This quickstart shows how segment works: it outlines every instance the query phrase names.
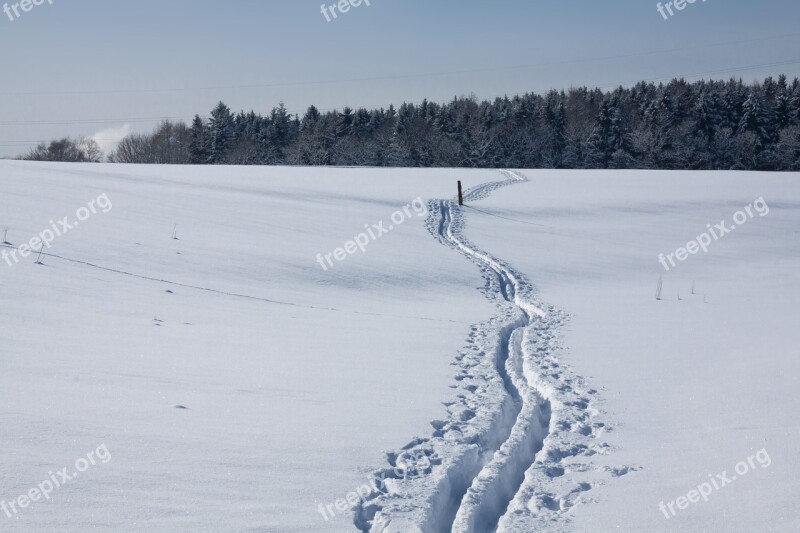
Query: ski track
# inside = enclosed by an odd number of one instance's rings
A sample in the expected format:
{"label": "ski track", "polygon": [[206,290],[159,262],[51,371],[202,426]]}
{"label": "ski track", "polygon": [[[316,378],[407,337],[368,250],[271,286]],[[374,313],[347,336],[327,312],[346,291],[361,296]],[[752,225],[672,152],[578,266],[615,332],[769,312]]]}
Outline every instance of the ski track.
{"label": "ski track", "polygon": [[[244,299],[282,306],[295,307],[320,311],[343,312],[360,315],[407,319],[426,321],[456,323],[464,323],[459,321],[419,316],[397,315],[361,311],[345,310],[337,308],[301,304],[277,300],[259,296],[237,293],[165,279],[153,277],[104,266],[86,261],[59,255],[53,253],[43,252],[41,257],[60,260],[79,265],[120,275],[157,283],[235,298]],[[19,249],[10,243],[0,243],[0,248]]]}
{"label": "ski track", "polygon": [[[416,438],[397,452],[387,452],[388,467],[374,471],[373,492],[354,508],[354,525],[364,533],[450,532],[479,533],[498,531],[564,531],[569,522],[569,511],[600,478],[613,478],[637,470],[632,466],[598,469],[588,459],[594,455],[609,453],[612,448],[598,439],[611,428],[600,420],[598,391],[587,388],[583,380],[558,362],[556,355],[562,349],[556,331],[567,319],[557,308],[536,303],[532,287],[517,270],[471,244],[463,235],[464,224],[463,211],[453,200],[430,201],[429,230],[441,243],[463,254],[481,270],[486,283],[481,292],[499,308],[498,316],[472,327],[465,347],[455,356],[457,400],[445,403],[449,418],[430,422],[435,431],[430,438]],[[477,185],[465,193],[465,201],[474,202],[487,197],[496,189],[529,180],[514,172],[501,171],[506,180]]]}
{"label": "ski track", "polygon": [[[453,363],[459,370],[452,388],[458,391],[455,400],[445,403],[449,417],[431,422],[435,432],[428,438],[416,438],[398,451],[385,453],[389,465],[374,472],[373,491],[354,508],[354,525],[364,533],[469,533],[568,530],[569,512],[595,484],[636,471],[635,465],[595,468],[589,457],[610,452],[612,447],[598,439],[612,427],[601,421],[598,393],[558,361],[557,354],[562,348],[556,331],[567,319],[557,308],[536,302],[532,285],[509,265],[472,245],[463,235],[464,223],[463,209],[453,200],[429,201],[428,231],[443,244],[461,253],[481,271],[486,284],[480,291],[499,308],[495,317],[471,327],[467,342]],[[46,252],[45,257],[152,282],[265,303],[327,311],[341,311],[334,308],[301,304],[236,293],[133,273]],[[487,197],[496,189],[529,180],[516,173],[502,170],[505,180],[480,185],[465,192],[465,201],[475,202]],[[442,320],[425,317],[402,317],[423,320]],[[387,315],[350,311],[357,314]],[[16,248],[6,242],[1,247]]]}

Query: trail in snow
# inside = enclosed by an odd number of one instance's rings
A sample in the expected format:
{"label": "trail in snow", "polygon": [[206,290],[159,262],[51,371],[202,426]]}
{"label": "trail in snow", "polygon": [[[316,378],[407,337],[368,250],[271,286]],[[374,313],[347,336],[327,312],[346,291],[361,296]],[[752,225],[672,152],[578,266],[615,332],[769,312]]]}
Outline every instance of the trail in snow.
{"label": "trail in snow", "polygon": [[[230,297],[257,301],[276,305],[302,308],[321,311],[342,312],[368,316],[378,316],[390,318],[401,318],[426,321],[457,323],[464,323],[459,321],[429,317],[397,315],[348,310],[330,307],[302,304],[277,300],[255,295],[242,294],[160,278],[153,277],[104,266],[89,262],[46,252],[41,252],[44,259],[50,258],[57,259],[76,264],[120,275],[158,283]],[[6,243],[0,243],[0,248],[18,249],[13,245]]]}
{"label": "trail in snow", "polygon": [[[522,340],[524,329],[531,325],[532,320],[546,318],[545,312],[520,296],[523,287],[514,271],[488,255],[479,251],[455,235],[452,213],[455,207],[451,202],[440,202],[443,218],[449,221],[442,236],[452,245],[490,269],[498,278],[502,299],[518,307],[521,312],[521,317],[502,331],[497,362],[497,370],[503,381],[507,393],[514,405],[513,422],[512,426],[499,428],[504,438],[499,450],[488,449],[482,450],[481,463],[486,463],[461,499],[457,493],[452,496],[462,501],[450,529],[458,531],[493,531],[524,480],[524,474],[533,462],[536,454],[542,447],[549,430],[551,411],[549,401],[544,398],[527,382],[522,370],[525,355]],[[465,201],[473,201],[488,193],[489,186],[481,186],[467,194]],[[509,182],[524,181],[518,176],[508,172]]]}
{"label": "trail in snow", "polygon": [[[565,521],[565,514],[594,482],[578,480],[592,468],[576,459],[607,451],[607,445],[593,443],[606,426],[596,420],[599,411],[592,407],[594,391],[585,389],[583,381],[558,363],[555,354],[561,349],[555,332],[565,319],[557,309],[536,305],[532,286],[516,270],[470,243],[463,234],[463,210],[452,200],[432,201],[428,227],[439,241],[463,254],[480,269],[486,281],[483,294],[498,305],[499,315],[472,328],[467,345],[456,357],[458,400],[447,404],[449,419],[432,421],[435,432],[430,439],[416,439],[399,451],[386,454],[390,467],[375,472],[382,486],[355,508],[354,524],[363,532],[450,532],[529,531],[534,524],[546,528]],[[471,203],[486,197],[496,189],[528,180],[514,172],[502,171],[507,180],[477,186],[466,193],[465,200]]]}

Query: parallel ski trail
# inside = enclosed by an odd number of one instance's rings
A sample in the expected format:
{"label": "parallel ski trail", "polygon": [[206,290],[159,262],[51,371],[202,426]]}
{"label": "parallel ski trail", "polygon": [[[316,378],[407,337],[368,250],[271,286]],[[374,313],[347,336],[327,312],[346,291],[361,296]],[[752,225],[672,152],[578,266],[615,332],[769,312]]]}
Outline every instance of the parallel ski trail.
{"label": "parallel ski trail", "polygon": [[[496,274],[499,281],[501,298],[518,308],[522,316],[501,340],[501,348],[497,363],[507,393],[513,400],[515,408],[513,425],[502,428],[503,434],[502,443],[498,449],[482,450],[486,463],[463,495],[453,494],[455,498],[463,497],[450,529],[454,531],[493,531],[523,482],[526,470],[533,464],[537,452],[541,450],[549,431],[551,412],[550,404],[527,380],[523,369],[525,356],[522,339],[527,329],[535,320],[545,318],[546,313],[522,296],[526,286],[520,276],[510,268],[470,244],[462,237],[456,235],[453,225],[453,211],[459,208],[451,201],[439,202],[445,219],[449,221],[442,236],[449,243]],[[466,201],[472,201],[484,197],[499,186],[526,181],[514,173],[504,171],[509,181],[484,185],[467,192]]]}
{"label": "parallel ski trail", "polygon": [[[586,388],[582,379],[560,365],[555,354],[561,349],[555,331],[565,320],[559,310],[537,306],[532,285],[518,272],[503,261],[473,245],[464,235],[464,210],[453,200],[430,201],[429,229],[440,242],[465,256],[480,270],[485,280],[484,295],[498,306],[498,315],[472,327],[465,347],[456,358],[458,394],[455,401],[446,403],[449,418],[431,422],[436,431],[430,438],[416,438],[399,451],[386,454],[389,466],[374,473],[384,486],[370,494],[355,507],[354,525],[364,533],[480,533],[554,528],[592,485],[581,477],[592,468],[578,459],[607,451],[607,445],[594,442],[606,426],[595,419],[599,412],[592,407],[595,390]],[[512,171],[501,171],[507,180],[478,185],[465,193],[465,201],[472,202],[488,197],[494,190],[528,180]]]}

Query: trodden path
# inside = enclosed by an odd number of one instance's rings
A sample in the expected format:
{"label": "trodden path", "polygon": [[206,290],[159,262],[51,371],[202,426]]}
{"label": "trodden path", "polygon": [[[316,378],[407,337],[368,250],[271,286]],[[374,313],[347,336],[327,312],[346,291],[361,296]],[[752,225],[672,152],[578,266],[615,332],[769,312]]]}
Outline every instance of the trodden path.
{"label": "trodden path", "polygon": [[[457,400],[447,403],[448,419],[432,421],[433,436],[414,439],[399,451],[386,453],[389,466],[375,472],[375,490],[355,507],[354,523],[359,530],[372,533],[529,531],[533,529],[562,531],[568,523],[568,513],[597,480],[599,471],[586,458],[611,451],[608,445],[597,440],[609,428],[599,420],[600,411],[594,407],[597,391],[585,388],[583,380],[559,363],[556,356],[561,349],[556,331],[566,318],[558,309],[537,304],[532,286],[519,271],[471,244],[464,234],[464,209],[452,200],[430,201],[429,230],[441,243],[461,253],[480,269],[486,283],[481,292],[499,308],[496,317],[472,327],[466,345],[455,358]],[[496,189],[528,181],[523,175],[503,170],[504,180],[479,185],[466,192],[465,201],[474,202],[489,196]],[[611,478],[634,470],[630,467],[600,471]]]}

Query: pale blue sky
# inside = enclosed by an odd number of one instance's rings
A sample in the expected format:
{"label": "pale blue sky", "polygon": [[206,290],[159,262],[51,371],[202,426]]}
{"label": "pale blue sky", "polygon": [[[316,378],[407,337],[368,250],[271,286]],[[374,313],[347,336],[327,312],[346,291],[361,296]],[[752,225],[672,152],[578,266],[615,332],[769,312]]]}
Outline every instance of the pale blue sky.
{"label": "pale blue sky", "polygon": [[51,0],[12,21],[0,11],[0,156],[15,155],[31,146],[24,143],[67,135],[88,135],[129,124],[133,131],[150,130],[160,117],[189,118],[196,113],[205,114],[221,99],[233,108],[266,112],[282,100],[292,112],[301,112],[312,103],[323,109],[363,105],[371,107],[424,99],[440,101],[466,94],[489,97],[577,85],[611,87],[641,79],[658,80],[684,75],[690,79],[740,76],[747,81],[782,72],[800,77],[800,2],[792,0],[700,0],[664,21],[652,0],[458,0],[372,0],[328,23],[320,11],[321,0]]}

